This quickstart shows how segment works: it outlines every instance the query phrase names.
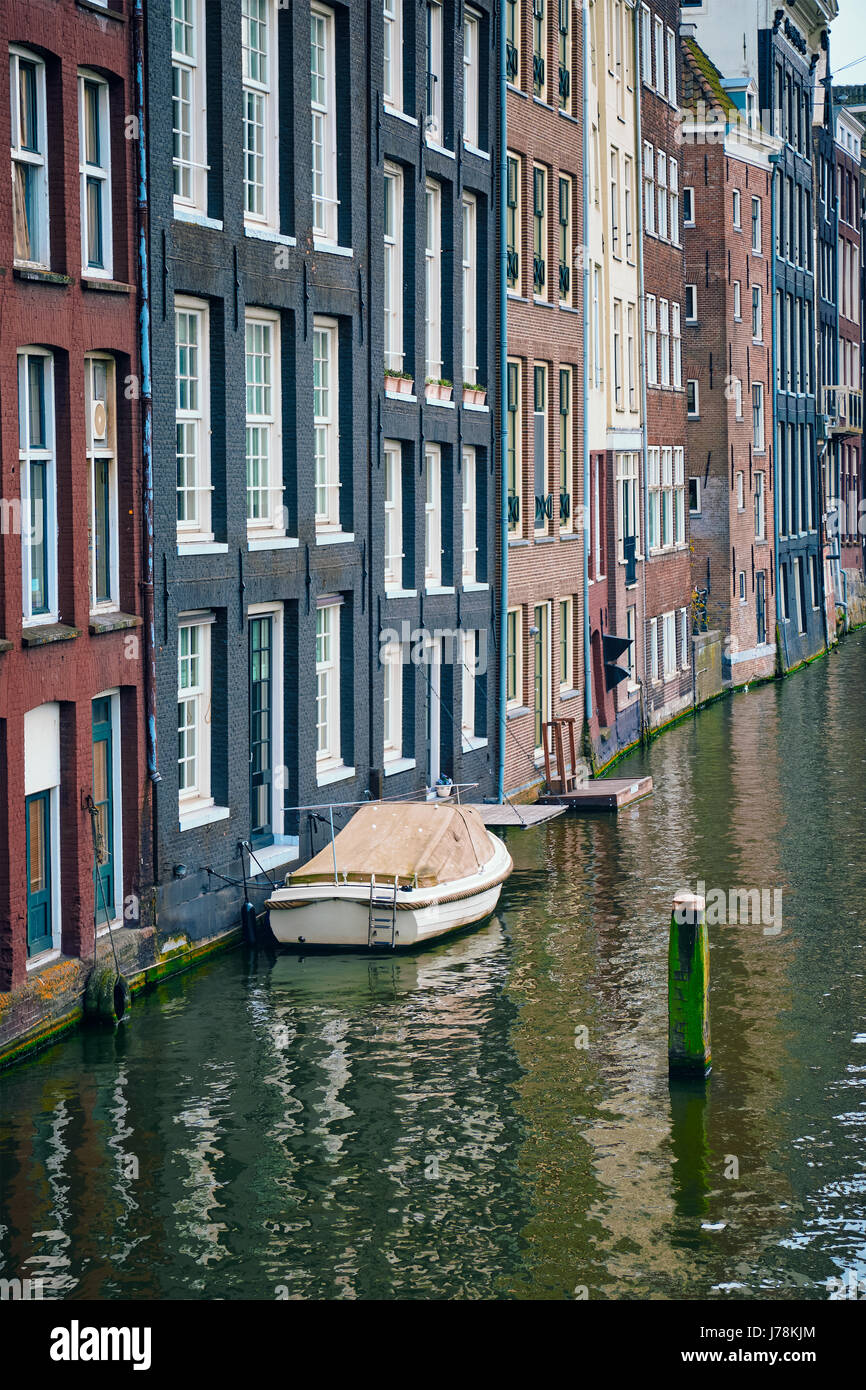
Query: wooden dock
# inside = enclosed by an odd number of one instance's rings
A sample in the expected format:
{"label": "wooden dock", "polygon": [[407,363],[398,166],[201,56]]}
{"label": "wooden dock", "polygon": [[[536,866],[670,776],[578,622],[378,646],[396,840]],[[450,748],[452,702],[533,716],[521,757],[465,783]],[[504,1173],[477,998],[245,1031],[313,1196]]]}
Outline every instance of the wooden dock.
{"label": "wooden dock", "polygon": [[653,790],[652,777],[646,776],[634,778],[605,778],[584,782],[568,792],[547,794],[539,797],[539,804],[545,807],[556,806],[577,811],[592,810],[618,810],[651,795]]}
{"label": "wooden dock", "polygon": [[493,828],[513,826],[527,828],[546,822],[563,814],[568,809],[566,805],[552,804],[536,803],[513,805],[507,804],[485,804],[476,806],[482,816],[485,826]]}

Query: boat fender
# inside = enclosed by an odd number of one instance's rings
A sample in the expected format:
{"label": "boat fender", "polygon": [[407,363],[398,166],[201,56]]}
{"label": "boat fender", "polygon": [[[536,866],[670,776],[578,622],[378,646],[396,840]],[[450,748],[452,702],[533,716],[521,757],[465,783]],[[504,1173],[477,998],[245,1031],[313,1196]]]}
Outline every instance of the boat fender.
{"label": "boat fender", "polygon": [[241,923],[244,941],[248,945],[255,945],[257,937],[255,907],[247,900],[242,904],[241,911]]}
{"label": "boat fender", "polygon": [[86,1018],[94,1022],[115,1023],[120,1021],[125,1015],[131,1004],[131,992],[128,982],[124,976],[118,973],[114,965],[111,963],[94,967],[86,981],[84,1008]]}

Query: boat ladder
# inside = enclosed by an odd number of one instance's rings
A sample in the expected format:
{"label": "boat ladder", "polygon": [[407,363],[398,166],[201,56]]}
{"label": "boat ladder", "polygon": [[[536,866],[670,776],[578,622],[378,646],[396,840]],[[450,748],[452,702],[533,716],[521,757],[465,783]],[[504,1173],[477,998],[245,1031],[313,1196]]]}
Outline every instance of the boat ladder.
{"label": "boat ladder", "polygon": [[393,882],[376,883],[375,876],[371,874],[368,925],[368,947],[395,947],[398,881],[396,875]]}

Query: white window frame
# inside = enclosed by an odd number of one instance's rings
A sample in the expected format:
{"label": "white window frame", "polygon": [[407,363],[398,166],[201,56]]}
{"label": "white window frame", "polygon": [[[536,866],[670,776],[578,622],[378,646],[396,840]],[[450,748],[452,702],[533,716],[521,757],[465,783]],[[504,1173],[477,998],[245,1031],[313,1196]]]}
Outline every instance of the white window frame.
{"label": "white window frame", "polygon": [[660,383],[663,388],[669,388],[671,384],[670,357],[670,308],[669,301],[663,297],[658,300],[659,314],[660,377]]}
{"label": "white window frame", "polygon": [[477,300],[477,201],[474,194],[464,192],[462,199],[462,261],[463,283],[463,381],[473,384],[477,381]]}
{"label": "white window frame", "polygon": [[[314,240],[330,245],[338,244],[338,215],[339,209],[337,167],[335,22],[334,11],[315,2],[311,4],[311,167]],[[325,72],[316,71],[313,82],[312,60],[314,27],[317,32],[317,48],[321,48]]]}
{"label": "white window frame", "polygon": [[476,681],[478,670],[478,631],[474,629],[460,629],[461,690],[461,748],[463,752],[471,751],[478,743],[476,735],[477,697]]}
{"label": "white window frame", "polygon": [[383,0],[383,102],[386,107],[400,112],[403,108],[403,0]]}
{"label": "white window frame", "polygon": [[663,150],[656,151],[657,178],[657,234],[660,240],[669,240],[668,210],[667,156]]}
{"label": "white window frame", "polygon": [[[185,208],[204,215],[207,210],[207,164],[205,0],[172,0],[172,107],[174,208]],[[188,35],[182,48],[176,41],[184,32]]]}
{"label": "white window frame", "polygon": [[666,32],[667,85],[667,100],[675,109],[678,105],[676,60],[676,41],[674,31],[668,26]]}
{"label": "white window frame", "polygon": [[644,141],[642,167],[644,211],[644,227],[646,234],[655,235],[656,231],[655,186],[655,151],[653,146],[649,141]]}
{"label": "white window frame", "polygon": [[656,301],[655,295],[647,294],[645,304],[646,323],[645,327],[646,337],[646,374],[647,386],[658,386],[658,355]]}
{"label": "white window frame", "polygon": [[[108,82],[97,73],[86,69],[78,70],[79,155],[82,272],[87,277],[109,279],[113,278],[113,235],[112,212],[111,145],[110,96]],[[96,90],[97,134],[99,149],[99,161],[89,159],[86,144],[85,94],[88,87]],[[92,186],[96,188],[102,260],[91,262],[88,257],[91,226],[89,206],[89,191]]]}
{"label": "white window frame", "polygon": [[757,254],[761,254],[762,250],[762,208],[761,201],[758,197],[752,196],[752,237],[751,248],[753,253]]}
{"label": "white window frame", "polygon": [[693,186],[684,186],[683,191],[683,227],[693,227],[695,224],[695,191]]}
{"label": "white window frame", "polygon": [[752,382],[753,423],[753,448],[755,453],[763,454],[766,449],[764,411],[764,385],[760,382]]}
{"label": "white window frame", "polygon": [[737,279],[733,281],[733,318],[735,322],[741,322],[741,281]]}
{"label": "white window frame", "polygon": [[[271,602],[250,604],[247,609],[247,620],[260,617],[272,618],[271,675],[271,761],[274,772],[284,767],[285,755],[284,700],[284,604]],[[284,832],[283,783],[275,774],[270,785],[270,820],[274,844],[279,842],[279,838]]]}
{"label": "white window frame", "polygon": [[650,8],[642,2],[640,12],[641,77],[644,83],[652,87],[652,45]]}
{"label": "white window frame", "polygon": [[697,322],[697,288],[695,284],[685,284],[685,322],[690,323]]}
{"label": "white window frame", "polygon": [[[340,490],[341,486],[339,408],[339,333],[337,319],[316,315],[313,320],[313,342],[314,364],[313,391],[315,520],[316,534],[342,530],[340,519]],[[317,374],[321,372],[320,362],[327,365],[327,383],[316,386]],[[323,399],[324,390],[328,396]],[[323,404],[328,408],[321,410]]]}
{"label": "white window frame", "polygon": [[441,380],[442,368],[442,190],[438,181],[427,179],[425,189],[425,375],[427,380]]}
{"label": "white window frame", "polygon": [[382,648],[383,682],[383,758],[385,765],[401,760],[403,756],[403,667],[401,644],[397,641],[391,641]]}
{"label": "white window frame", "polygon": [[441,445],[427,442],[424,449],[425,473],[425,501],[424,505],[425,525],[424,569],[425,588],[429,589],[442,587],[442,458]]}
{"label": "white window frame", "polygon": [[479,113],[480,91],[480,44],[481,26],[480,15],[466,6],[464,14],[463,77],[463,141],[474,148],[479,148],[480,136]]}
{"label": "white window frame", "polygon": [[755,473],[754,513],[755,517],[755,538],[762,541],[766,539],[766,496],[765,473],[758,469]]}
{"label": "white window frame", "polygon": [[[58,571],[57,538],[58,519],[54,359],[50,352],[36,347],[19,348],[17,356],[18,382],[20,513],[20,525],[22,541],[22,603],[23,625],[27,627],[58,622]],[[45,583],[47,606],[46,612],[33,612],[31,543],[33,539],[31,492],[31,466],[35,463],[44,464],[44,518],[40,523],[44,533],[42,538],[45,551]],[[44,362],[44,445],[31,444],[29,433],[30,403],[29,359],[38,357]]]}
{"label": "white window frame", "polygon": [[[211,627],[214,621],[213,613],[180,614],[178,621],[178,737],[180,745],[182,729],[194,729],[195,748],[192,757],[193,778],[189,784],[181,786],[181,758],[178,749],[178,788],[180,816],[214,805],[212,792],[211,740],[212,673],[211,660]],[[191,663],[194,658],[198,660],[198,679],[187,685],[183,683],[185,662]],[[181,723],[181,704],[191,706],[192,721],[186,719]],[[190,632],[189,647],[185,654],[182,650],[182,633],[186,630]],[[197,634],[195,641],[198,650],[193,650],[192,632]]]}
{"label": "white window frame", "polygon": [[617,550],[619,562],[624,563],[625,520],[627,511],[632,515],[635,541],[636,554],[640,554],[639,468],[637,452],[631,451],[619,452],[615,453],[617,528]]}
{"label": "white window frame", "polygon": [[[574,658],[573,603],[572,597],[568,596],[559,600],[560,645],[560,674],[559,689],[560,693],[572,690],[574,686]],[[563,650],[565,654],[565,669],[563,669]]]}
{"label": "white window frame", "polygon": [[[507,609],[506,622],[506,709],[522,708],[524,684],[523,667],[523,610],[520,606]],[[508,695],[507,690],[511,624],[509,620],[514,617],[514,663],[515,677],[514,681],[515,691],[514,695]]]}
{"label": "white window frame", "polygon": [[[281,316],[275,311],[247,306],[245,312],[246,414],[246,499],[247,531],[250,538],[266,535],[283,536],[286,530],[283,477],[281,386]],[[266,446],[266,476],[253,489],[250,484],[250,443],[253,432],[257,432],[260,443],[260,458],[265,459],[261,444]],[[260,382],[250,378],[251,338],[253,342],[253,356],[262,360],[265,371]]]}
{"label": "white window frame", "polygon": [[464,445],[462,449],[462,582],[463,586],[475,584],[477,577],[477,463],[476,450],[474,446]]}
{"label": "white window frame", "polygon": [[673,451],[673,545],[679,549],[685,545],[686,535],[686,490],[683,446],[674,446]]}
{"label": "white window frame", "polygon": [[741,211],[741,196],[739,188],[732,190],[732,224],[735,230],[742,230]]}
{"label": "white window frame", "polygon": [[670,307],[671,318],[672,372],[672,385],[675,390],[682,390],[682,360],[681,305],[673,300]]}
{"label": "white window frame", "polygon": [[662,18],[656,15],[654,21],[655,79],[655,89],[663,98],[666,92],[665,83],[665,53],[664,24]]}
{"label": "white window frame", "polygon": [[678,161],[668,156],[668,183],[669,205],[668,232],[671,243],[678,246],[681,244],[680,227],[679,169]]}
{"label": "white window frame", "polygon": [[752,339],[754,343],[761,343],[763,339],[763,303],[762,290],[760,285],[753,283],[752,288]]}
{"label": "white window frame", "polygon": [[[113,611],[119,609],[119,538],[116,409],[116,380],[115,359],[109,354],[95,353],[85,355],[85,425],[88,474],[89,556],[89,591],[91,612]],[[109,546],[108,597],[96,599],[96,548],[95,544],[97,495],[95,472],[97,461],[108,462],[108,540]],[[105,384],[104,397],[94,397],[96,362],[105,366]],[[95,429],[104,415],[106,429],[100,434],[95,434]],[[97,401],[102,402],[102,412],[98,408]]]}
{"label": "white window frame", "polygon": [[383,499],[385,523],[384,528],[384,585],[386,590],[403,590],[403,574],[402,475],[402,446],[398,440],[386,439],[383,445]]}
{"label": "white window frame", "polygon": [[[519,502],[520,514],[517,522],[509,527],[509,534],[513,539],[522,536],[524,528],[523,507],[523,450],[522,427],[523,412],[522,405],[523,375],[523,363],[521,359],[508,358],[506,372],[507,412],[506,469],[511,468],[507,457],[513,445],[514,461],[514,470],[513,491]],[[516,377],[516,393],[515,410],[510,410],[510,380]]]}
{"label": "white window frame", "polygon": [[425,74],[429,89],[426,94],[425,139],[440,146],[443,141],[443,109],[444,42],[442,5],[433,0],[429,0],[426,7]]}
{"label": "white window frame", "polygon": [[648,532],[647,543],[649,551],[653,553],[661,549],[661,496],[660,492],[661,476],[661,450],[659,446],[648,446],[647,451],[646,479],[647,493],[647,528]]}
{"label": "white window frame", "polygon": [[649,622],[650,664],[650,676],[653,683],[657,683],[659,679],[658,638],[658,619],[652,617]]}
{"label": "white window frame", "polygon": [[688,400],[688,387],[694,386],[694,408],[690,411],[687,404],[687,418],[696,419],[700,417],[700,409],[699,386],[698,379],[687,379],[686,386]]}
{"label": "white window frame", "polygon": [[672,679],[677,675],[676,613],[672,610],[662,615],[662,657],[663,677],[665,681]]}
{"label": "white window frame", "polygon": [[[242,130],[244,223],[249,226],[277,230],[279,222],[278,44],[277,31],[277,11],[274,0],[242,0],[241,13],[242,48]],[[251,47],[252,25],[259,26],[264,18],[264,49]],[[248,178],[251,157],[260,168],[261,177]],[[253,128],[259,132],[254,145],[248,137]],[[251,118],[251,103],[256,107],[255,117]]]}
{"label": "white window frame", "polygon": [[404,204],[404,181],[402,167],[386,161],[384,172],[384,273],[383,281],[385,362],[386,371],[402,372],[404,359],[403,340],[403,304],[404,282],[403,256]]}
{"label": "white window frame", "polygon": [[[174,303],[175,315],[175,368],[176,396],[175,405],[176,425],[184,425],[193,431],[196,441],[195,461],[193,466],[194,482],[183,489],[194,498],[196,516],[177,521],[177,545],[192,542],[209,542],[213,540],[211,513],[210,421],[209,307],[205,301],[176,295]],[[196,381],[198,402],[195,408],[180,406],[181,383],[180,360],[181,346],[178,340],[179,315],[193,317],[197,325],[197,373],[184,375],[183,379]]]}
{"label": "white window frame", "polygon": [[[47,268],[50,264],[50,236],[48,170],[46,77],[44,60],[25,48],[13,46],[9,49],[10,65],[10,94],[16,98],[11,100],[11,148],[13,191],[13,252],[15,264]],[[20,257],[14,253],[14,207],[17,169],[21,169],[23,179],[26,169],[30,171],[35,183],[34,196],[34,224],[28,227],[31,257]],[[36,108],[36,148],[28,148],[21,144],[19,102],[20,62],[31,65],[34,70],[34,96]]]}
{"label": "white window frame", "polygon": [[318,776],[342,765],[341,736],[341,693],[340,689],[341,667],[341,600],[329,596],[318,601],[316,611],[316,651],[315,655],[316,689],[315,713],[316,719],[316,768]]}

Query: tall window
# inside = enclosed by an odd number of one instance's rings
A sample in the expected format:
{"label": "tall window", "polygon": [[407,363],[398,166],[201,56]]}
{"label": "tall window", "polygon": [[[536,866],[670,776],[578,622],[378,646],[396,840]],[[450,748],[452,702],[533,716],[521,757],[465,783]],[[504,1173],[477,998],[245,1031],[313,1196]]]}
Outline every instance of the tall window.
{"label": "tall window", "polygon": [[631,264],[634,260],[632,175],[633,163],[630,157],[624,155],[623,166],[623,197],[625,256]]}
{"label": "tall window", "polygon": [[462,584],[475,583],[477,576],[477,476],[475,447],[463,446],[462,455]]}
{"label": "tall window", "polygon": [[660,353],[661,387],[670,387],[670,341],[669,300],[660,298],[658,302],[659,312],[659,335]]}
{"label": "tall window", "polygon": [[741,218],[741,195],[738,189],[732,190],[732,220],[734,228],[740,230],[742,225]]}
{"label": "tall window", "polygon": [[463,137],[465,142],[475,147],[479,146],[480,53],[480,18],[467,8],[464,13],[463,88]]}
{"label": "tall window", "polygon": [[655,86],[660,95],[665,96],[665,59],[664,26],[661,18],[655,15],[654,20],[655,73]]}
{"label": "tall window", "polygon": [[426,134],[431,141],[441,144],[443,139],[443,17],[441,4],[428,0],[426,11],[427,34],[426,41]]}
{"label": "tall window", "polygon": [[474,195],[465,193],[462,202],[462,255],[463,285],[463,378],[466,383],[474,383],[477,377],[477,205]]}
{"label": "tall window", "polygon": [[551,500],[548,493],[547,367],[545,363],[535,363],[533,371],[533,419],[535,526],[536,533],[547,533],[551,510]]}
{"label": "tall window", "polygon": [[442,320],[441,215],[441,186],[437,183],[428,179],[426,187],[425,295],[425,341],[426,375],[429,380],[440,380],[442,371]]}
{"label": "tall window", "polygon": [[670,305],[671,317],[672,367],[672,384],[675,389],[682,389],[682,347],[681,324],[681,306],[675,302]]}
{"label": "tall window", "polygon": [[604,376],[604,354],[603,350],[604,336],[602,282],[602,270],[598,264],[594,264],[592,272],[592,321],[593,385],[597,388],[602,387]]}
{"label": "tall window", "polygon": [[685,493],[684,450],[682,446],[676,446],[673,451],[673,502],[674,524],[674,545],[681,546],[685,544],[685,509],[686,497]]}
{"label": "tall window", "polygon": [[758,284],[754,284],[752,288],[752,332],[753,340],[757,342],[761,340],[763,335],[762,312],[762,295],[761,288]]}
{"label": "tall window", "polygon": [[521,531],[520,516],[522,481],[521,366],[518,361],[509,360],[507,364],[507,417],[506,480],[508,495],[508,526],[510,534],[517,534]]}
{"label": "tall window", "polygon": [[571,0],[558,0],[558,46],[559,68],[558,80],[559,108],[567,113],[572,113],[572,48],[570,18]]}
{"label": "tall window", "polygon": [[637,551],[639,534],[638,489],[638,454],[633,452],[616,454],[617,521],[618,559],[625,560],[625,541],[633,538]]}
{"label": "tall window", "polygon": [[93,355],[85,358],[85,413],[89,495],[90,610],[118,607],[118,535],[114,359],[107,356]]}
{"label": "tall window", "polygon": [[571,532],[574,528],[574,522],[572,501],[573,487],[573,430],[572,407],[572,369],[564,366],[559,372],[559,519],[561,532]]}
{"label": "tall window", "polygon": [[341,763],[340,698],[340,603],[331,601],[318,604],[316,616],[316,749],[317,771],[321,772]]}
{"label": "tall window", "polygon": [[546,59],[547,37],[547,26],[545,0],[532,0],[532,44],[533,66],[533,90],[535,97],[542,101],[547,101]]}
{"label": "tall window", "polygon": [[661,452],[659,446],[652,446],[647,449],[647,540],[649,551],[655,551],[661,547],[661,474],[660,462]]}
{"label": "tall window", "polygon": [[571,207],[572,180],[566,176],[560,176],[559,181],[559,299],[561,303],[572,304],[571,270],[572,248]]}
{"label": "tall window", "polygon": [[15,261],[48,267],[49,248],[46,94],[44,62],[26,50],[10,49],[12,196]]}
{"label": "tall window", "polygon": [[616,298],[613,303],[613,358],[614,380],[614,400],[616,409],[621,411],[624,407],[623,381],[622,332],[622,302]]}
{"label": "tall window", "polygon": [[383,97],[385,104],[402,111],[403,97],[403,61],[402,16],[403,0],[383,0],[384,25],[383,46]]}
{"label": "tall window", "polygon": [[613,256],[620,257],[619,220],[620,216],[619,179],[619,154],[617,149],[611,147],[610,154],[610,214],[611,248]]}
{"label": "tall window", "polygon": [[398,165],[386,164],[384,174],[384,325],[385,367],[395,372],[402,371],[403,363],[403,174]]}
{"label": "tall window", "polygon": [[763,383],[752,383],[753,425],[753,447],[755,452],[763,452],[765,448],[764,405],[764,390]]}
{"label": "tall window", "polygon": [[460,635],[461,677],[461,731],[463,752],[478,746],[476,741],[477,697],[476,683],[479,672],[478,650],[479,646],[479,635],[477,630],[465,629]]}
{"label": "tall window", "polygon": [[428,444],[425,449],[425,584],[428,588],[440,586],[442,578],[442,522],[441,489],[441,450],[439,445]]}
{"label": "tall window", "polygon": [[402,691],[403,669],[401,648],[399,642],[389,642],[382,652],[383,668],[383,756],[386,764],[402,758],[403,731],[402,726]]}
{"label": "tall window", "polygon": [[561,691],[571,690],[574,684],[573,671],[573,601],[570,597],[560,600],[559,607],[560,645],[559,670],[559,686]]}
{"label": "tall window", "polygon": [[402,450],[398,441],[385,440],[384,447],[384,581],[386,589],[401,589],[403,576],[402,521]]}
{"label": "tall window", "polygon": [[509,153],[507,159],[506,224],[507,258],[507,279],[508,289],[519,294],[520,288],[521,208],[520,204],[521,182],[521,164],[520,157]]}
{"label": "tall window", "polygon": [[195,616],[180,621],[178,632],[178,785],[181,814],[201,805],[212,804],[210,740],[211,720],[211,668],[210,617]]}
{"label": "tall window", "polygon": [[668,163],[670,212],[669,223],[670,241],[676,245],[680,245],[680,213],[679,190],[679,166],[676,160],[669,158]]}
{"label": "tall window", "polygon": [[523,691],[522,612],[520,608],[508,609],[506,620],[506,702],[510,708],[522,703]]}
{"label": "tall window", "polygon": [[334,36],[334,13],[314,3],[311,7],[311,85],[313,230],[315,236],[332,243],[338,239],[337,156]]}
{"label": "tall window", "polygon": [[759,253],[761,250],[762,243],[761,224],[761,204],[760,199],[756,197],[752,197],[752,251]]}
{"label": "tall window", "polygon": [[659,238],[668,239],[668,203],[667,180],[667,158],[664,152],[657,151],[657,230]]}
{"label": "tall window", "polygon": [[654,295],[646,295],[646,371],[647,385],[658,385],[658,361],[657,338],[656,299]]}
{"label": "tall window", "polygon": [[533,165],[533,274],[534,292],[537,297],[547,297],[546,282],[547,227],[546,198],[547,172],[543,166]]}
{"label": "tall window", "polygon": [[242,0],[243,149],[244,153],[244,209],[246,220],[253,224],[276,227],[278,222],[277,65],[275,11],[271,0]]}
{"label": "tall window", "polygon": [[648,85],[652,86],[652,57],[651,34],[651,16],[649,7],[642,3],[640,13],[641,78]]}
{"label": "tall window", "polygon": [[78,85],[79,109],[79,159],[81,194],[82,267],[85,273],[110,278],[112,271],[112,240],[109,99],[108,84],[94,74],[79,72]]}
{"label": "tall window", "polygon": [[280,321],[277,313],[247,309],[245,329],[246,367],[246,437],[247,525],[251,535],[265,531],[283,533],[285,529],[282,511],[283,500],[280,393]]}
{"label": "tall window", "polygon": [[766,536],[765,481],[764,472],[755,472],[754,514],[755,536],[757,540],[764,540]]}
{"label": "tall window", "polygon": [[49,621],[57,612],[57,515],[53,360],[49,353],[31,347],[18,354],[19,465],[21,494],[23,616],[25,624],[33,620]]}
{"label": "tall window", "polygon": [[172,85],[174,197],[177,204],[205,213],[207,206],[207,168],[204,0],[172,0]]}
{"label": "tall window", "polygon": [[676,41],[673,29],[667,28],[666,33],[667,61],[667,100],[674,106],[678,106],[676,60]]}
{"label": "tall window", "polygon": [[505,0],[506,50],[506,69],[508,82],[520,86],[521,15],[521,0]]}
{"label": "tall window", "polygon": [[644,220],[645,229],[648,234],[655,234],[655,155],[653,146],[648,142],[644,142],[643,153]]}
{"label": "tall window", "polygon": [[628,409],[632,411],[636,410],[636,359],[635,348],[636,344],[635,333],[636,314],[634,305],[630,303],[627,307],[627,325],[626,358],[628,398]]}
{"label": "tall window", "polygon": [[316,317],[314,321],[313,346],[315,519],[317,531],[340,529],[340,492],[338,392],[338,329],[336,320]]}
{"label": "tall window", "polygon": [[211,523],[209,373],[209,319],[207,305],[203,302],[175,297],[177,514],[178,540],[212,540]]}

